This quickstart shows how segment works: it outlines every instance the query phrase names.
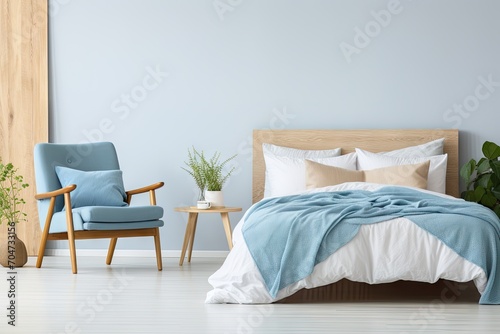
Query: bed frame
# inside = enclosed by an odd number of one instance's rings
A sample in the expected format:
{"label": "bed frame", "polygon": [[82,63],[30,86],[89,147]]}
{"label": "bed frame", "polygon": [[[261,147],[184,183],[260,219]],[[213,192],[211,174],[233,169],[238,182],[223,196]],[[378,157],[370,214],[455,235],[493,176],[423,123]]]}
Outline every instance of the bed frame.
{"label": "bed frame", "polygon": [[[448,153],[446,189],[448,195],[459,197],[459,185],[458,130],[438,130],[254,130],[253,135],[253,203],[263,199],[265,175],[265,164],[262,149],[262,144],[267,143],[300,149],[329,149],[342,147],[342,154],[353,152],[355,148],[359,148],[374,152],[388,151],[421,144],[440,138],[445,138],[444,153]],[[400,281],[392,283],[371,285],[365,283],[353,282],[344,279],[333,284],[312,289],[303,289],[279,302],[313,302],[342,301],[430,299],[477,302],[480,295],[472,282],[459,283],[442,280],[432,284],[418,282]]]}

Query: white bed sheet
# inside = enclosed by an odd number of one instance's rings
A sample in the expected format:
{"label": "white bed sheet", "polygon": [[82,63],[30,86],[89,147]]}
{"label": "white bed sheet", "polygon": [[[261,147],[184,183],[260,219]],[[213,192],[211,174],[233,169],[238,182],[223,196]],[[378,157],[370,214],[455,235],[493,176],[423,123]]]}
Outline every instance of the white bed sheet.
{"label": "white bed sheet", "polygon": [[[271,303],[289,296],[303,288],[312,288],[336,282],[344,278],[354,281],[370,283],[385,283],[401,280],[407,280],[433,283],[440,279],[462,282],[473,280],[479,292],[483,292],[487,282],[486,274],[481,268],[460,256],[433,235],[422,229],[406,218],[397,218],[380,223],[361,226],[358,234],[347,244],[331,255],[324,261],[316,265],[312,274],[305,278],[280,290],[275,298],[271,297],[247,247],[241,231],[245,217],[243,217],[233,231],[233,248],[223,264],[208,280],[214,289],[207,293],[205,303],[237,303],[242,304]],[[353,189],[360,189],[372,191],[383,187],[383,185],[353,182],[314,190],[308,192],[335,191]]]}

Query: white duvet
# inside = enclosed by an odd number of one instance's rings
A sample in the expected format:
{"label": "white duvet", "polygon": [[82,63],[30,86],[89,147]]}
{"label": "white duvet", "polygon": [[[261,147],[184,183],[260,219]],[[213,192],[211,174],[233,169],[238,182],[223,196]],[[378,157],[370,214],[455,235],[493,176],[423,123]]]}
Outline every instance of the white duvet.
{"label": "white duvet", "polygon": [[[348,243],[316,266],[309,276],[280,290],[275,298],[271,297],[247,247],[241,231],[246,218],[243,217],[233,231],[233,248],[223,264],[208,280],[213,288],[207,295],[205,303],[270,303],[285,298],[303,288],[312,288],[336,282],[344,278],[354,281],[370,283],[385,283],[401,280],[407,280],[433,283],[440,279],[462,282],[473,280],[479,292],[483,292],[487,282],[486,274],[480,267],[461,257],[433,235],[422,229],[406,218],[398,218],[375,224],[362,225],[357,235]],[[353,182],[314,190],[308,192],[335,191],[357,189],[372,191],[383,187],[383,185]]]}

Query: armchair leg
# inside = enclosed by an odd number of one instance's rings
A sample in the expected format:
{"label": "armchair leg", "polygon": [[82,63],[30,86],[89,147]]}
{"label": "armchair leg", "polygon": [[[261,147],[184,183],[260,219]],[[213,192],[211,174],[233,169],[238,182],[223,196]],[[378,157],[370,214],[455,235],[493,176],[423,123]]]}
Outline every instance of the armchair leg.
{"label": "armchair leg", "polygon": [[77,268],[76,251],[75,244],[74,233],[71,233],[71,237],[69,232],[68,231],[68,237],[70,252],[71,262],[72,268],[72,272],[73,274],[77,274]]}
{"label": "armchair leg", "polygon": [[115,247],[116,247],[117,239],[119,238],[111,238],[109,246],[106,260],[106,264],[109,265],[111,264],[114,253]]}
{"label": "armchair leg", "polygon": [[161,250],[160,237],[160,233],[159,228],[156,228],[156,232],[154,236],[155,246],[157,263],[158,271],[162,271],[162,257]]}
{"label": "armchair leg", "polygon": [[[77,265],[76,254],[75,241],[74,228],[73,223],[72,210],[68,209],[66,211],[67,232],[70,252],[71,261],[72,269],[73,274],[77,274]],[[65,193],[64,195],[66,208],[70,208],[71,208],[70,193]]]}
{"label": "armchair leg", "polygon": [[55,203],[55,197],[54,197],[52,198],[51,198],[49,206],[45,224],[44,229],[42,233],[42,240],[41,238],[38,254],[36,265],[36,269],[41,267],[48,238],[51,222],[52,216],[54,211]]}
{"label": "armchair leg", "polygon": [[40,243],[37,259],[36,266],[36,268],[41,268],[42,263],[46,246],[46,245],[48,238],[48,228],[44,228],[44,229]]}

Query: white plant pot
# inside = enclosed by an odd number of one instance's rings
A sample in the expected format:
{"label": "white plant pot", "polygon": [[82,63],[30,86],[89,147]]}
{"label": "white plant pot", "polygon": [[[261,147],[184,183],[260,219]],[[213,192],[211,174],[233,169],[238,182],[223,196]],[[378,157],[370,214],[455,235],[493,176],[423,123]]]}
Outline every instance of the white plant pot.
{"label": "white plant pot", "polygon": [[212,207],[224,207],[224,204],[223,195],[222,191],[207,191],[209,190],[205,191],[205,200],[209,202],[210,202]]}

